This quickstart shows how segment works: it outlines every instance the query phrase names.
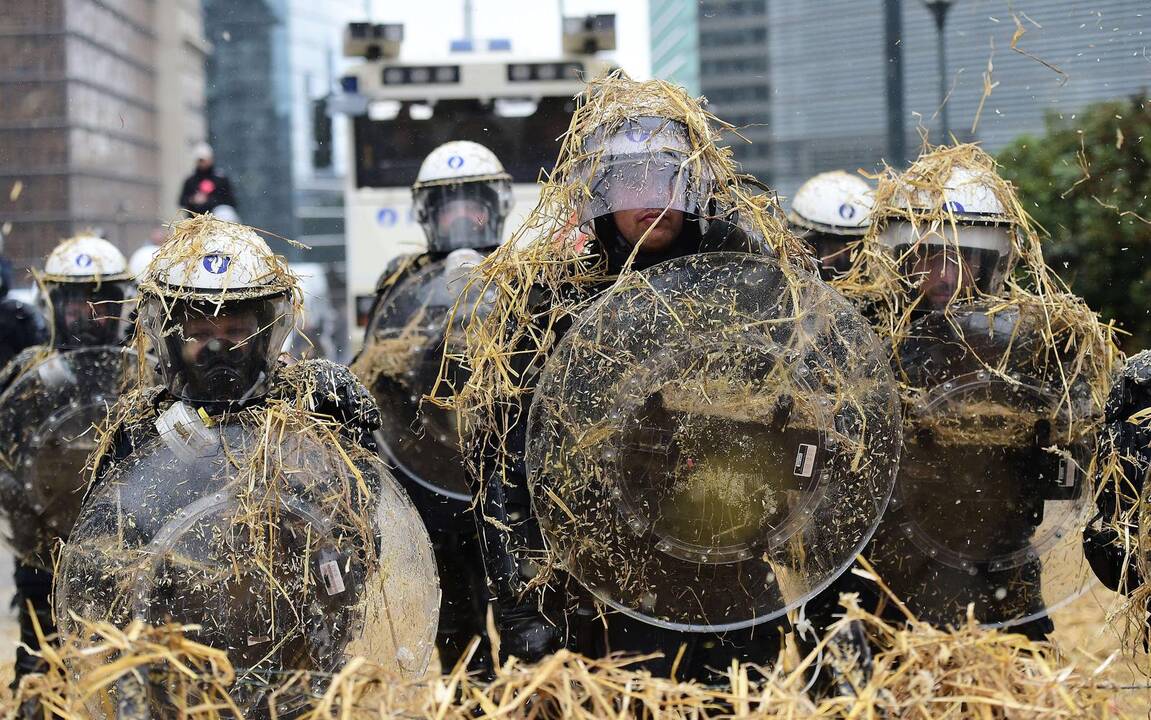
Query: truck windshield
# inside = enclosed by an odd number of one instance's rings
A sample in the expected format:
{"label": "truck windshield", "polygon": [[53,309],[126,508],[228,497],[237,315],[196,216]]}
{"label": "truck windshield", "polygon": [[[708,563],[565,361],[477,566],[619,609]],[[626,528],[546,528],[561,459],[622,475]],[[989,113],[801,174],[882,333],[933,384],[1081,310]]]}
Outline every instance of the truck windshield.
{"label": "truck windshield", "polygon": [[535,183],[541,170],[551,168],[558,153],[560,136],[567,130],[575,102],[571,97],[545,97],[529,112],[505,113],[496,103],[471,99],[438,101],[433,108],[418,102],[404,100],[393,118],[377,121],[364,114],[354,118],[357,187],[387,187],[408,186],[415,180],[420,164],[434,148],[449,141],[468,140],[483,144],[494,152],[516,183]]}

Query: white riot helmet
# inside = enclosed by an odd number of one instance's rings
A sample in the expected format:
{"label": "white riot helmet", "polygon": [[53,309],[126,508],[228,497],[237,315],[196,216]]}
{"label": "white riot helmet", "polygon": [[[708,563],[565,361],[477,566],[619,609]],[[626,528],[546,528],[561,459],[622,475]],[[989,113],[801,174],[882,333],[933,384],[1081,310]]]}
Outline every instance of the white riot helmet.
{"label": "white riot helmet", "polygon": [[504,223],[513,203],[510,176],[492,151],[480,144],[468,141],[454,141],[443,144],[431,152],[423,162],[412,190],[415,217],[425,231],[429,252],[446,253],[463,248],[483,249],[496,247],[501,243]]}
{"label": "white riot helmet", "polygon": [[590,193],[590,198],[581,207],[579,221],[582,228],[594,220],[622,210],[669,208],[697,216],[705,214],[702,205],[707,200],[712,184],[710,175],[703,166],[690,160],[693,153],[688,129],[683,123],[662,117],[646,116],[627,120],[613,127],[599,129],[585,144],[585,157],[578,170]]}
{"label": "white riot helmet", "polygon": [[241,219],[238,213],[234,207],[230,205],[218,205],[210,211],[213,216],[220,220],[233,223],[241,223]]}
{"label": "white riot helmet", "polygon": [[43,272],[38,275],[41,291],[39,298],[44,314],[52,320],[53,345],[60,349],[116,345],[124,340],[128,312],[127,303],[135,293],[132,278],[125,256],[108,241],[90,234],[82,234],[61,242],[46,259]]}
{"label": "white riot helmet", "polygon": [[816,175],[805,182],[798,190],[791,204],[788,219],[794,231],[804,237],[816,250],[825,278],[846,271],[851,264],[847,244],[865,235],[869,227],[874,198],[870,185],[861,177],[838,170]]}
{"label": "white riot helmet", "polygon": [[1004,185],[991,170],[958,166],[953,169],[941,187],[933,188],[917,182],[910,172],[903,177],[894,197],[896,213],[887,218],[879,238],[881,243],[892,250],[907,277],[912,278],[919,286],[922,309],[939,310],[956,300],[972,297],[974,293],[993,294],[1000,291],[1011,264],[1015,225],[996,189]]}
{"label": "white riot helmet", "polygon": [[147,269],[150,264],[152,259],[159,250],[159,246],[148,244],[137,249],[130,257],[128,262],[129,270],[133,278],[138,281],[142,280]]}
{"label": "white riot helmet", "polygon": [[619,227],[617,212],[633,210],[650,210],[636,219],[640,230],[656,222],[670,222],[669,210],[683,213],[682,227],[672,247],[651,251],[655,255],[699,249],[712,235],[726,237],[727,223],[714,222],[717,212],[709,206],[714,193],[715,179],[693,144],[689,129],[682,121],[658,116],[640,116],[601,127],[586,140],[572,180],[585,185],[588,199],[580,206],[578,221],[582,231],[596,237],[610,256],[629,255],[635,238],[626,240],[624,228]]}
{"label": "white riot helmet", "polygon": [[151,339],[160,363],[160,373],[169,390],[177,397],[193,403],[242,403],[265,394],[283,343],[294,324],[299,284],[282,258],[274,255],[266,243],[250,228],[202,215],[173,224],[170,238],[154,256],[141,285],[140,321]]}

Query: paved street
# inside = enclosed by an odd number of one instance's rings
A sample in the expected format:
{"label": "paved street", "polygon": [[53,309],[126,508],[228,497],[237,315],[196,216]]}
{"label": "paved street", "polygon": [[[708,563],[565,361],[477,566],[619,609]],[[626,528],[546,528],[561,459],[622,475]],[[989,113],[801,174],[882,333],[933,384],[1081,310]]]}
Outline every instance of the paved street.
{"label": "paved street", "polygon": [[13,562],[11,553],[4,547],[0,552],[0,689],[6,689],[11,679],[12,665],[18,633],[17,615],[10,602],[14,593],[13,576]]}

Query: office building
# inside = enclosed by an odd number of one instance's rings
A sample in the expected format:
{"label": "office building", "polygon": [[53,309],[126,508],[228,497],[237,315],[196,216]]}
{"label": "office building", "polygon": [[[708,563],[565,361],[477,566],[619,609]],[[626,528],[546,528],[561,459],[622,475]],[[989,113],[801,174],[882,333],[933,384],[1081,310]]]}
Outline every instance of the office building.
{"label": "office building", "polygon": [[[950,131],[961,140],[977,140],[994,153],[1023,133],[1043,133],[1045,114],[1052,112],[1070,118],[1089,103],[1147,92],[1151,87],[1151,65],[1146,52],[1151,35],[1151,11],[1142,0],[1101,0],[1087,4],[1071,0],[958,0],[947,15],[947,78]],[[873,170],[886,154],[887,110],[882,2],[865,14],[854,0],[829,0],[817,4],[800,0],[769,0],[768,43],[772,83],[768,142],[771,146],[770,177],[781,193],[791,194],[805,178],[828,169]],[[937,32],[931,15],[920,0],[902,0],[902,39],[906,140],[912,158],[920,145],[920,133],[927,132],[932,142],[939,142]],[[990,94],[983,100],[988,62],[992,65]],[[1015,46],[1028,54],[1011,49],[1018,21],[1024,32]]]}
{"label": "office building", "polygon": [[771,175],[769,148],[770,129],[768,125],[771,101],[771,80],[769,61],[768,0],[704,0],[698,4],[700,84],[702,93],[709,100],[709,110],[722,119],[736,126],[740,136],[729,135],[729,143],[742,171],[767,181]]}
{"label": "office building", "polygon": [[0,97],[6,98],[0,105],[0,226],[6,237],[5,252],[18,269],[38,265],[58,240],[85,229],[98,230],[128,253],[144,242],[155,225],[174,216],[176,202],[174,169],[177,157],[186,156],[191,143],[203,137],[203,64],[206,47],[201,31],[198,0],[128,0],[111,4],[95,0],[0,0]]}
{"label": "office building", "polygon": [[243,222],[304,243],[314,249],[306,253],[293,249],[287,250],[289,257],[319,262],[343,260],[343,178],[345,159],[338,124],[346,120],[328,116],[325,103],[342,71],[341,36],[347,22],[364,18],[364,2],[357,0],[336,0],[320,3],[302,0],[205,0],[205,29],[214,48],[208,62],[208,130],[219,168],[232,179]]}

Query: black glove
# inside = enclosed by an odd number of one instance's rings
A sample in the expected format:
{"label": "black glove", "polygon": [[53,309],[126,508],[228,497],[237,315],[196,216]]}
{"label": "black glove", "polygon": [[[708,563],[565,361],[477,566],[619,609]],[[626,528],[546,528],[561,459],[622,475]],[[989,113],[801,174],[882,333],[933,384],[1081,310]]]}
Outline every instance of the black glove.
{"label": "black glove", "polygon": [[1118,535],[1115,530],[1090,523],[1083,532],[1084,553],[1093,571],[1102,584],[1112,591],[1120,592],[1121,573],[1126,560],[1123,548],[1116,543]]}
{"label": "black glove", "polygon": [[[306,360],[281,369],[279,375],[280,382],[275,383],[273,395],[292,401],[302,401],[305,410],[330,416],[340,423],[344,434],[352,441],[373,452],[377,450],[372,433],[381,426],[381,417],[379,409],[370,393],[346,367],[324,360]],[[300,398],[293,395],[299,390],[307,391],[306,397]]]}
{"label": "black glove", "polygon": [[538,606],[528,603],[522,603],[501,609],[496,602],[496,626],[499,634],[501,662],[512,656],[533,664],[561,648],[562,640],[562,633],[559,627],[546,617]]}

